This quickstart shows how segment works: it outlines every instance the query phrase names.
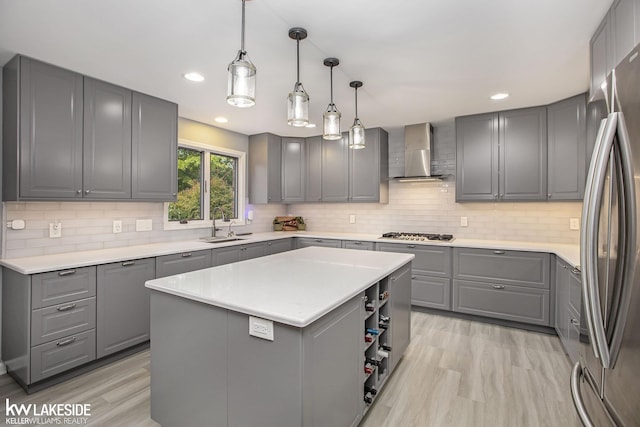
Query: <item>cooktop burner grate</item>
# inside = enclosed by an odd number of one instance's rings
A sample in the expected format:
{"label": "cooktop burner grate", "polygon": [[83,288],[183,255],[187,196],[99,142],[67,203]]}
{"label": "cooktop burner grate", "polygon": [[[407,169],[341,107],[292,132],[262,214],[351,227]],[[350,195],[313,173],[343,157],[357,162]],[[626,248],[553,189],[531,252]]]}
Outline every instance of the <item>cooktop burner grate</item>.
{"label": "cooktop burner grate", "polygon": [[388,238],[401,240],[418,241],[446,241],[448,242],[453,240],[453,235],[449,234],[422,233],[399,232],[390,232],[382,234],[382,238]]}

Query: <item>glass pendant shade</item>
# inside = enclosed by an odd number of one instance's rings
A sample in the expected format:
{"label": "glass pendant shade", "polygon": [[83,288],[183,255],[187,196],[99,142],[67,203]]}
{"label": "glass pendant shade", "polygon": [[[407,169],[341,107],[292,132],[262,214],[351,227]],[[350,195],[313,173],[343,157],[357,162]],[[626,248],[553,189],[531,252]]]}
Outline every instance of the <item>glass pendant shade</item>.
{"label": "glass pendant shade", "polygon": [[349,141],[348,145],[350,149],[361,149],[365,148],[365,129],[364,127],[358,118],[355,118],[354,122],[349,131]]}
{"label": "glass pendant shade", "polygon": [[228,95],[226,99],[230,105],[241,108],[246,108],[255,105],[256,75],[256,68],[245,53],[247,52],[238,51],[238,56],[228,65]]}
{"label": "glass pendant shade", "polygon": [[309,104],[309,97],[301,83],[296,83],[293,91],[288,96],[288,125],[296,127],[305,127],[309,122],[308,114]]}
{"label": "glass pendant shade", "polygon": [[337,140],[342,138],[340,130],[340,123],[341,113],[337,109],[334,104],[329,104],[327,109],[323,115],[323,138],[327,140]]}

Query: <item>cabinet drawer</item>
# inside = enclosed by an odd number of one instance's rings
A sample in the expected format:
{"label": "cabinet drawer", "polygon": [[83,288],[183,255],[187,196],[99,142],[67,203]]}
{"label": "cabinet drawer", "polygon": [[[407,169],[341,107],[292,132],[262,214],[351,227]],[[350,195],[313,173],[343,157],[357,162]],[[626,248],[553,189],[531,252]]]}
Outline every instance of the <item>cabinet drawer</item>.
{"label": "cabinet drawer", "polygon": [[296,244],[296,248],[302,248],[314,246],[321,247],[341,248],[341,240],[333,239],[309,238],[297,238]]}
{"label": "cabinet drawer", "polygon": [[158,278],[174,275],[211,267],[211,250],[203,250],[199,251],[193,251],[169,255],[157,257],[156,259],[155,276]]}
{"label": "cabinet drawer", "polygon": [[31,332],[32,346],[38,345],[70,335],[95,328],[96,316],[96,304],[95,297],[63,304],[32,311]]}
{"label": "cabinet drawer", "polygon": [[422,274],[431,276],[444,277],[449,278],[451,273],[451,247],[434,246],[414,244],[377,243],[377,251],[397,252],[402,253],[414,254],[415,258],[412,262],[412,270],[414,274]]}
{"label": "cabinet drawer", "polygon": [[32,277],[32,309],[36,309],[81,299],[92,297],[96,295],[96,267],[83,267],[78,268],[46,273],[34,274]]}
{"label": "cabinet drawer", "polygon": [[459,280],[453,280],[453,311],[496,318],[533,324],[549,326],[549,291],[542,289]]}
{"label": "cabinet drawer", "polygon": [[451,279],[445,278],[414,275],[412,278],[412,284],[411,303],[416,306],[427,307],[445,310],[451,310],[450,298],[451,288]]}
{"label": "cabinet drawer", "polygon": [[549,289],[549,273],[550,255],[545,253],[499,250],[485,249],[455,248],[453,272],[455,279],[476,280],[515,286],[522,286]]}
{"label": "cabinet drawer", "polygon": [[374,244],[373,242],[363,241],[359,241],[343,240],[342,243],[342,248],[352,249],[365,250],[370,250],[368,251],[374,250]]}
{"label": "cabinet drawer", "polygon": [[33,383],[91,361],[95,359],[95,329],[76,334],[31,348],[31,383]]}

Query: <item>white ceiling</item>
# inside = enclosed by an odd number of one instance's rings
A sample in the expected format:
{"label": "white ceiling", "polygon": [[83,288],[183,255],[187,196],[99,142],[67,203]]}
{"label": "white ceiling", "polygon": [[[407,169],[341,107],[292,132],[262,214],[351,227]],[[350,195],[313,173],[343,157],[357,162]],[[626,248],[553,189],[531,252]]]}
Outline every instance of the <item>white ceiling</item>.
{"label": "white ceiling", "polygon": [[[240,47],[241,0],[0,0],[0,64],[5,64],[16,52],[179,103],[180,116],[250,135],[266,131],[289,136],[320,135],[322,114],[329,101],[329,69],[323,65],[323,59],[332,55],[340,59],[340,65],[334,69],[334,99],[343,116],[342,129],[346,131],[354,119],[354,93],[348,84],[352,79],[365,82],[359,92],[359,116],[366,127],[394,128],[425,121],[438,122],[460,115],[545,104],[588,90],[588,40],[613,0],[254,0],[246,2],[246,50],[257,68],[257,106],[239,110],[226,104],[227,66]],[[301,44],[301,80],[311,98],[310,119],[319,125],[317,129],[292,128],[286,125],[286,98],[295,81],[295,41],[288,38],[289,27],[304,26],[310,35]],[[182,79],[182,73],[198,70],[207,80],[199,85]],[[505,101],[490,101],[489,95],[504,91],[512,95]],[[226,125],[214,124],[216,115],[230,118]]]}

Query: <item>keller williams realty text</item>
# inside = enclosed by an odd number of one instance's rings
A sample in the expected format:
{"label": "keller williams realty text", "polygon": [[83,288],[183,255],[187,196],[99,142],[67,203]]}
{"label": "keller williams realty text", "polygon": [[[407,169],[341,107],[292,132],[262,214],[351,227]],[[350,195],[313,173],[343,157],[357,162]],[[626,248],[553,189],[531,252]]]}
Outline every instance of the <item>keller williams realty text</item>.
{"label": "keller williams realty text", "polygon": [[91,404],[71,404],[67,403],[47,404],[11,404],[7,397],[5,403],[6,412],[5,413],[5,423],[13,425],[17,423],[22,424],[86,424],[91,414]]}

